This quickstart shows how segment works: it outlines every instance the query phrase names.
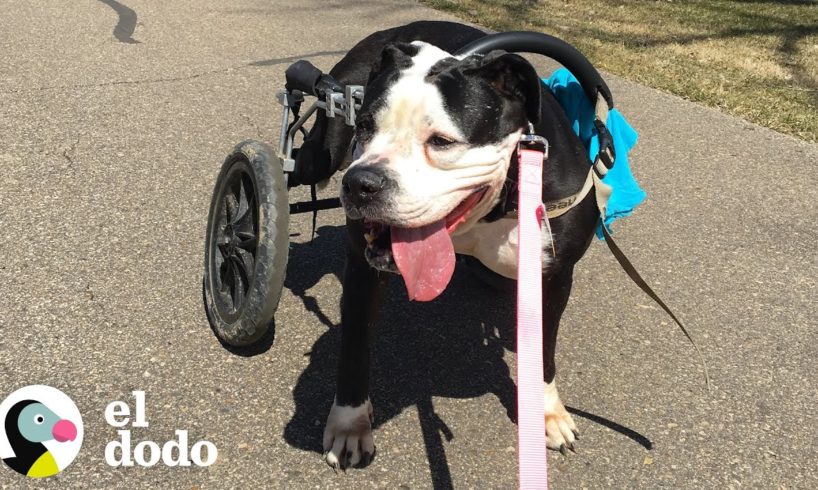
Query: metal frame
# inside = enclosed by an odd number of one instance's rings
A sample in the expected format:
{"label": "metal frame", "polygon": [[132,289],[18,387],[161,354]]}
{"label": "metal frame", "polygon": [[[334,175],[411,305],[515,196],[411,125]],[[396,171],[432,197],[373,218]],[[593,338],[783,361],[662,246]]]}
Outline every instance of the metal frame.
{"label": "metal frame", "polygon": [[319,99],[312,103],[304,113],[291,125],[290,120],[290,114],[293,108],[299,108],[305,99],[303,93],[298,91],[282,91],[277,94],[277,101],[283,106],[281,128],[278,148],[279,152],[278,157],[285,173],[293,172],[295,168],[295,162],[292,157],[293,143],[296,134],[317,110],[324,110],[328,118],[343,117],[345,124],[354,127],[357,113],[360,109],[364,94],[364,87],[359,85],[350,85],[345,87],[345,93],[327,91],[324,95],[324,100]]}
{"label": "metal frame", "polygon": [[[345,124],[354,127],[357,114],[361,107],[364,94],[364,87],[359,85],[347,85],[343,93],[330,91],[326,92],[322,101],[320,97],[314,102],[291,125],[290,120],[291,113],[297,113],[301,105],[305,100],[305,94],[299,91],[290,91],[284,90],[277,93],[277,101],[282,107],[282,114],[277,159],[283,170],[287,179],[289,174],[295,170],[296,161],[292,156],[294,148],[294,141],[296,133],[301,130],[306,122],[319,110],[323,110],[329,118],[343,117]],[[307,201],[290,204],[290,214],[296,214],[336,208],[341,207],[340,199],[336,198],[323,199]]]}

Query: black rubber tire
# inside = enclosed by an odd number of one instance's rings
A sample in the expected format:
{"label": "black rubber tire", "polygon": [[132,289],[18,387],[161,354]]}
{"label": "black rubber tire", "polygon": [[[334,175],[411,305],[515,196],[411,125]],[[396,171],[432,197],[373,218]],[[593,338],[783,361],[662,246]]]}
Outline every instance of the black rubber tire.
{"label": "black rubber tire", "polygon": [[280,300],[287,265],[289,242],[289,206],[286,183],[282,167],[273,160],[273,152],[266,144],[247,139],[235,147],[223,164],[215,185],[209,211],[205,245],[203,292],[204,307],[212,329],[223,342],[232,346],[246,346],[261,338],[271,326]]}

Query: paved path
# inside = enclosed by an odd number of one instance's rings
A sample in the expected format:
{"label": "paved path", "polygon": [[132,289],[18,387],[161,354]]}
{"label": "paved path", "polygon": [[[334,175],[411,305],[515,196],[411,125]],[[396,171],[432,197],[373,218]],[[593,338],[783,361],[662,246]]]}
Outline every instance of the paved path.
{"label": "paved path", "polygon": [[[279,114],[273,98],[288,62],[305,57],[326,70],[356,41],[376,29],[443,15],[409,2],[288,2],[183,0],[171,2],[93,0],[62,2],[0,0],[0,393],[28,384],[47,383],[70,393],[84,415],[87,439],[76,463],[42,488],[230,488],[423,488],[452,482],[459,488],[509,488],[515,484],[514,428],[505,411],[515,393],[509,375],[513,299],[478,285],[462,271],[442,298],[433,304],[408,304],[397,281],[383,313],[374,369],[378,457],[370,468],[337,475],[320,461],[320,433],[331,399],[339,320],[341,213],[322,213],[318,237],[309,246],[309,217],[293,218],[290,266],[273,342],[239,356],[222,348],[206,325],[200,297],[204,229],[211,190],[221,161],[234,143],[249,137],[274,142]],[[689,323],[708,360],[714,388],[706,394],[695,353],[667,318],[628,281],[599,242],[581,264],[562,331],[558,358],[560,388],[583,433],[577,455],[548,454],[553,488],[817,488],[816,321],[818,147],[610,76],[620,106],[641,134],[632,162],[650,198],[633,217],[615,227],[620,244]],[[219,447],[219,462],[207,469],[109,469],[102,450],[117,434],[102,418],[107,402],[126,398],[134,388],[147,391],[148,429],[134,429],[134,438],[165,442],[176,429],[189,429],[191,440],[208,439]],[[18,489],[22,480],[0,466],[1,486]]]}

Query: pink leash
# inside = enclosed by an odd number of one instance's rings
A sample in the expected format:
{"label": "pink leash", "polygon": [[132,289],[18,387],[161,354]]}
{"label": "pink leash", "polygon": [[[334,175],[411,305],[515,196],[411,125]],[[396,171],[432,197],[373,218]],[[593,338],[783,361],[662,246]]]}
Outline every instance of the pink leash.
{"label": "pink leash", "polygon": [[[517,330],[518,446],[520,488],[524,490],[533,489],[547,489],[546,435],[544,417],[544,396],[542,322],[542,220],[545,216],[542,201],[542,169],[546,152],[528,149],[521,145],[518,149],[519,160],[518,247]],[[532,137],[524,134],[523,140]]]}

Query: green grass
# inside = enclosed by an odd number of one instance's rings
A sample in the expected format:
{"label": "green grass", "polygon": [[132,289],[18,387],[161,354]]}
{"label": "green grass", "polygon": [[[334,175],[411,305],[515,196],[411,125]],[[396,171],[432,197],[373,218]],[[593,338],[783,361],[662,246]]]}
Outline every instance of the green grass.
{"label": "green grass", "polygon": [[536,30],[560,37],[577,47],[600,69],[725,111],[779,131],[813,142],[818,141],[818,0],[653,1],[551,0],[530,1],[522,0],[420,0],[425,4],[494,30]]}

